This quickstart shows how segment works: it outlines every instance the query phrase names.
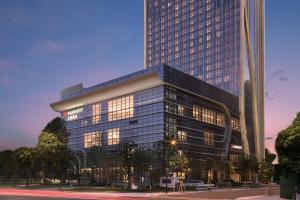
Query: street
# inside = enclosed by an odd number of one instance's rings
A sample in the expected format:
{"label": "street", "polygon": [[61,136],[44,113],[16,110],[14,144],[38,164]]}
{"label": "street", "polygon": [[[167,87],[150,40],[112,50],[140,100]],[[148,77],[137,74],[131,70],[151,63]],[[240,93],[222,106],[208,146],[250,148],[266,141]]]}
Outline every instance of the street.
{"label": "street", "polygon": [[144,198],[130,197],[125,196],[107,195],[102,195],[102,193],[82,193],[72,192],[58,191],[36,190],[25,189],[5,188],[0,188],[0,199],[3,200],[11,199],[12,200],[29,200],[33,199],[34,200],[46,199],[52,200],[50,199],[60,200],[77,199],[98,200],[117,200],[115,199],[122,200],[137,200],[142,199]]}
{"label": "street", "polygon": [[72,192],[62,191],[54,190],[56,191],[42,190],[19,189],[11,188],[0,188],[0,200],[45,200],[53,200],[51,199],[60,200],[74,200],[78,199],[103,200],[140,200],[144,199],[148,200],[177,199],[187,199],[191,200],[206,199],[255,199],[259,196],[261,196],[257,199],[270,199],[271,200],[278,199],[279,191],[279,187],[274,187],[272,196],[267,196],[267,192],[266,188],[235,188],[230,190],[226,189],[219,189],[211,191],[201,191],[203,192],[192,191],[183,193],[175,192],[170,193],[166,196],[163,192],[149,193],[135,192],[129,193],[107,192]]}

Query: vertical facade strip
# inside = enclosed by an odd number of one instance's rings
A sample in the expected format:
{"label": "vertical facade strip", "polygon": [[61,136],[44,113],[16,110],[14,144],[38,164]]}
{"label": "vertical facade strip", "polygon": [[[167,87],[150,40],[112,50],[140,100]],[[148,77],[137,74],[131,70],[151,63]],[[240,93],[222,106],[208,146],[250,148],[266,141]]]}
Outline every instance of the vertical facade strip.
{"label": "vertical facade strip", "polygon": [[[240,118],[240,122],[242,138],[243,149],[245,154],[248,155],[250,154],[248,138],[247,137],[246,117],[244,116],[246,115],[245,110],[245,92],[244,85],[245,79],[244,75],[245,71],[244,62],[244,56],[241,56],[240,61],[240,95],[239,100]],[[245,30],[244,25],[244,21],[242,20],[240,20],[240,55],[244,55],[244,50],[245,38],[244,34]],[[241,19],[243,19],[245,14],[244,11],[245,4],[245,0],[241,0],[240,9],[241,10],[240,15]]]}

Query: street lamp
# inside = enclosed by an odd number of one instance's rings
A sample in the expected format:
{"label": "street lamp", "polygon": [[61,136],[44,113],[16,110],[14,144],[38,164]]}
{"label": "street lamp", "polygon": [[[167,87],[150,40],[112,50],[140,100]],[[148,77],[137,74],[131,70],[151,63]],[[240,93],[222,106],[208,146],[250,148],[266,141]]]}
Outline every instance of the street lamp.
{"label": "street lamp", "polygon": [[176,145],[176,140],[172,139],[174,140],[171,140],[171,144],[172,146]]}
{"label": "street lamp", "polygon": [[[169,162],[168,152],[169,154],[168,149],[168,144],[166,147],[166,163],[167,161],[166,168],[166,178],[165,180],[166,184],[166,188],[165,190],[166,194],[168,193],[168,189],[167,185],[168,187],[168,180],[169,172],[168,168]],[[176,140],[174,139],[173,138],[170,142],[171,146],[175,146],[176,144]]]}

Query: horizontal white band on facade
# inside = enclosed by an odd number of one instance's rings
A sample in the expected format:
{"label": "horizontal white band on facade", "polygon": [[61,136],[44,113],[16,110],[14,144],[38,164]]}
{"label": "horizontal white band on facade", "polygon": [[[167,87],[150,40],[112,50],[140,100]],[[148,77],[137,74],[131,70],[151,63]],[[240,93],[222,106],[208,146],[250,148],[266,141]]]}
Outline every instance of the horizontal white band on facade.
{"label": "horizontal white band on facade", "polygon": [[109,87],[101,88],[92,92],[88,93],[68,99],[56,102],[51,104],[52,109],[58,112],[66,111],[67,110],[86,105],[118,97],[139,91],[159,86],[164,84],[160,78],[158,73],[152,73],[145,76],[132,79],[119,83],[114,84]]}

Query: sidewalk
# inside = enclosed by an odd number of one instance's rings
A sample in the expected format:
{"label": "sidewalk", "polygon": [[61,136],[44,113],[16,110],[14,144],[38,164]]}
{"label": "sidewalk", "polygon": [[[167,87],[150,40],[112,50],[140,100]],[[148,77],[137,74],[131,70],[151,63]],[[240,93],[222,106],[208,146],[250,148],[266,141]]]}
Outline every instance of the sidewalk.
{"label": "sidewalk", "polygon": [[275,195],[271,196],[270,196],[263,195],[259,196],[245,197],[237,198],[237,200],[247,200],[251,199],[252,200],[283,200],[283,198],[280,198],[279,195]]}

